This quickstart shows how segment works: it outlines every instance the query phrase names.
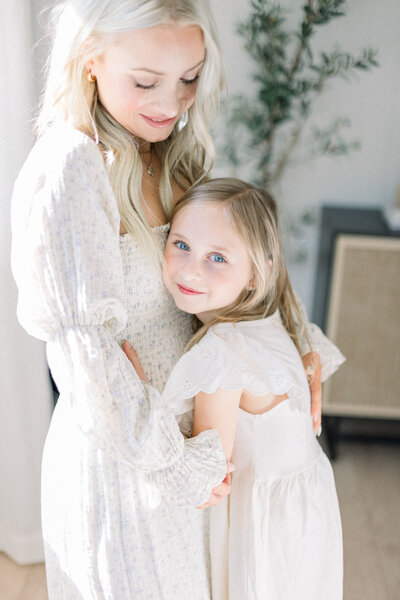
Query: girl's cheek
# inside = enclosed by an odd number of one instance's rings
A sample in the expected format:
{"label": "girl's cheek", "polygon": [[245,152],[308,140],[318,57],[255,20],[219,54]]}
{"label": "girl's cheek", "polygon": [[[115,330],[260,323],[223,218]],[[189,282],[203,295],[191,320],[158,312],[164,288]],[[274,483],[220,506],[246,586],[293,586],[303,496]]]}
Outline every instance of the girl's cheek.
{"label": "girl's cheek", "polygon": [[214,285],[225,285],[225,283],[229,283],[229,277],[227,273],[217,266],[213,265],[210,265],[208,271],[208,276],[209,280],[213,282]]}
{"label": "girl's cheek", "polygon": [[173,248],[169,248],[167,247],[164,253],[164,268],[170,276],[171,275],[179,270],[180,260]]}

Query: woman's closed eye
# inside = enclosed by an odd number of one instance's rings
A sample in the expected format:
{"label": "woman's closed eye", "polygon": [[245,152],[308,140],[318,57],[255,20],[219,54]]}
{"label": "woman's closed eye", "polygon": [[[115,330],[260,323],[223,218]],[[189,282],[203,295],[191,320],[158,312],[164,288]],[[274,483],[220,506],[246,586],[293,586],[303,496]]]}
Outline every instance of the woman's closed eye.
{"label": "woman's closed eye", "polygon": [[182,77],[181,82],[185,85],[191,85],[197,82],[200,76],[200,73],[198,73],[194,78],[190,79],[183,79]]}
{"label": "woman's closed eye", "polygon": [[[134,83],[135,87],[144,90],[148,91],[154,89],[156,86],[158,82],[155,82],[151,84],[147,84],[141,83],[135,80],[134,79]],[[180,79],[181,83],[187,86],[195,84],[198,80],[200,76],[199,72],[194,78],[190,79],[186,79],[182,78]]]}
{"label": "woman's closed eye", "polygon": [[139,81],[134,80],[134,83],[135,87],[140,89],[147,90],[147,91],[155,88],[156,84],[157,83],[154,83],[146,85],[138,82]]}

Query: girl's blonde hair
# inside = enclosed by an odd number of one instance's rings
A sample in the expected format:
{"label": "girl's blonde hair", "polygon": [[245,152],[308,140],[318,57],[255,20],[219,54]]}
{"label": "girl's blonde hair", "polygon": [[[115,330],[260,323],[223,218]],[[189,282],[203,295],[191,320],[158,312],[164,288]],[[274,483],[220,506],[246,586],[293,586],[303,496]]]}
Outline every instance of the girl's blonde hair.
{"label": "girl's blonde hair", "polygon": [[67,122],[98,142],[105,157],[106,167],[124,226],[153,257],[157,252],[152,231],[145,217],[142,206],[142,162],[139,155],[137,142],[103,107],[97,100],[97,85],[87,82],[85,65],[90,59],[101,54],[118,35],[125,32],[174,23],[199,26],[203,32],[206,52],[206,58],[199,81],[195,101],[189,111],[188,124],[180,132],[177,125],[168,139],[153,146],[163,165],[160,187],[160,196],[165,213],[170,216],[173,202],[171,181],[175,180],[185,189],[207,177],[214,163],[214,148],[210,134],[210,124],[219,111],[220,94],[224,80],[224,71],[216,30],[208,0],[67,0],[54,8],[49,30],[53,32],[53,45],[47,68],[47,79],[36,131],[41,134],[53,123],[60,120]]}
{"label": "girl's blonde hair", "polygon": [[[276,203],[267,191],[234,178],[218,178],[199,185],[186,192],[173,209],[172,219],[184,208],[193,203],[206,202],[222,204],[225,215],[246,246],[252,265],[252,289],[244,289],[239,296],[232,304],[217,311],[215,318],[204,326],[197,320],[197,330],[189,343],[188,349],[197,343],[205,334],[211,326],[221,322],[234,322],[261,319],[270,316],[278,309],[283,323],[301,355],[298,335],[302,332],[307,337],[299,308],[289,280],[279,235],[278,212]],[[300,332],[296,326],[296,320],[300,327]]]}

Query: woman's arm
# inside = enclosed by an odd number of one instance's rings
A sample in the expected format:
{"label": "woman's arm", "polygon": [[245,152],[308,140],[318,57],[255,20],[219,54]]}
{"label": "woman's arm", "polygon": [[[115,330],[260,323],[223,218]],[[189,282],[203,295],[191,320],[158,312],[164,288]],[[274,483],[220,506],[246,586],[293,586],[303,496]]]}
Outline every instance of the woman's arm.
{"label": "woman's arm", "polygon": [[344,362],[345,358],[337,347],[326,337],[318,326],[310,322],[307,312],[303,303],[297,294],[295,294],[297,303],[300,311],[305,331],[300,323],[296,323],[299,341],[302,353],[302,361],[308,377],[310,387],[311,399],[311,413],[313,417],[313,427],[318,436],[321,431],[321,423],[322,403],[321,384],[329,378],[339,367]]}
{"label": "woman's arm", "polygon": [[69,405],[69,413],[75,424],[94,445],[114,458],[134,468],[159,474],[170,491],[170,497],[182,503],[197,505],[207,499],[212,488],[223,480],[225,473],[225,461],[217,432],[210,432],[195,440],[184,442],[173,413],[154,388],[141,382],[116,340],[126,321],[125,297],[122,264],[119,246],[119,215],[100,152],[94,142],[79,132],[64,128],[50,133],[36,145],[16,184],[13,200],[13,271],[19,290],[18,312],[19,320],[28,333],[46,341],[49,364],[63,401]]}
{"label": "woman's arm", "polygon": [[[303,361],[306,364],[313,364],[314,368],[314,380],[319,384],[327,380],[340,366],[346,359],[335,344],[329,340],[318,326],[310,321],[305,306],[296,293],[296,299],[301,315],[304,327],[304,329],[300,323],[296,323],[301,351],[303,359],[307,356],[307,360]],[[312,352],[314,355],[314,360],[312,360]]]}

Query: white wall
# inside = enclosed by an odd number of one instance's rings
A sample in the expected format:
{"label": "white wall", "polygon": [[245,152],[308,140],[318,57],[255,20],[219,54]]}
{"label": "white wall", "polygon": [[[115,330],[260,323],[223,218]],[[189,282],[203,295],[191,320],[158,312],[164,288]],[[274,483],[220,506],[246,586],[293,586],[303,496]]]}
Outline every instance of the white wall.
{"label": "white wall", "polygon": [[[347,82],[338,79],[331,82],[330,89],[319,99],[312,121],[321,125],[328,124],[338,115],[347,115],[353,123],[348,137],[361,139],[362,148],[346,157],[325,157],[301,166],[289,167],[282,181],[278,199],[283,203],[282,212],[300,213],[311,207],[319,216],[319,208],[323,203],[349,206],[382,207],[394,204],[400,183],[400,38],[400,0],[349,0],[347,4],[347,15],[322,28],[313,41],[313,48],[330,49],[336,42],[344,49],[356,54],[359,49],[369,46],[379,49],[379,67],[370,72],[358,74],[357,79]],[[235,32],[235,23],[246,18],[250,11],[250,0],[210,0],[217,21],[227,65],[229,93],[250,93],[254,86],[251,77],[254,64],[243,48],[243,41]],[[317,253],[318,231],[315,227],[307,229],[305,242],[309,257],[306,263],[289,265],[294,285],[311,311]],[[290,22],[294,24],[300,19],[301,0],[285,0],[280,3],[290,10]],[[215,172],[216,176],[229,174],[229,167],[219,159]]]}
{"label": "white wall", "polygon": [[[326,157],[298,166],[291,166],[283,177],[279,192],[282,221],[288,213],[296,215],[310,209],[319,217],[321,204],[333,204],[351,206],[388,206],[394,204],[400,183],[400,68],[400,0],[347,0],[347,15],[320,29],[312,42],[314,49],[330,49],[337,43],[344,49],[356,54],[362,47],[371,46],[379,50],[379,67],[367,73],[360,73],[348,83],[338,79],[331,82],[329,90],[319,99],[312,122],[322,126],[328,124],[338,115],[349,116],[353,126],[346,134],[351,139],[361,139],[361,149],[348,156],[334,158]],[[229,94],[248,93],[255,89],[251,76],[255,65],[244,49],[242,40],[235,31],[236,24],[250,14],[250,0],[210,0],[217,23],[227,66]],[[304,249],[308,252],[308,261],[301,263],[290,262],[289,268],[296,288],[311,312],[318,244],[318,227],[308,227],[303,238],[286,245],[289,258]],[[281,4],[288,10],[290,24],[295,27],[301,17],[301,10],[304,0],[282,0]],[[39,67],[47,50],[46,41],[42,40],[31,59],[31,69],[35,72],[36,86],[40,87]],[[230,166],[219,155],[214,175],[232,175]],[[45,0],[31,0],[34,15],[50,4]],[[216,127],[216,138],[221,137],[223,113]],[[36,24],[37,38],[43,35],[40,27]],[[248,174],[245,169],[240,175],[245,178]]]}
{"label": "white wall", "polygon": [[17,321],[16,313],[17,291],[11,274],[10,261],[10,200],[14,181],[29,150],[32,142],[29,122],[33,115],[34,93],[27,62],[32,42],[31,28],[32,16],[29,3],[24,0],[10,0],[0,5],[0,23],[1,39],[9,53],[0,64],[0,168],[0,280],[1,284],[0,305],[0,329],[1,333],[0,362],[0,548],[22,564],[43,560],[43,554],[40,517],[40,470],[42,449],[51,415],[52,405],[52,396],[45,357],[44,344],[26,334]]}

